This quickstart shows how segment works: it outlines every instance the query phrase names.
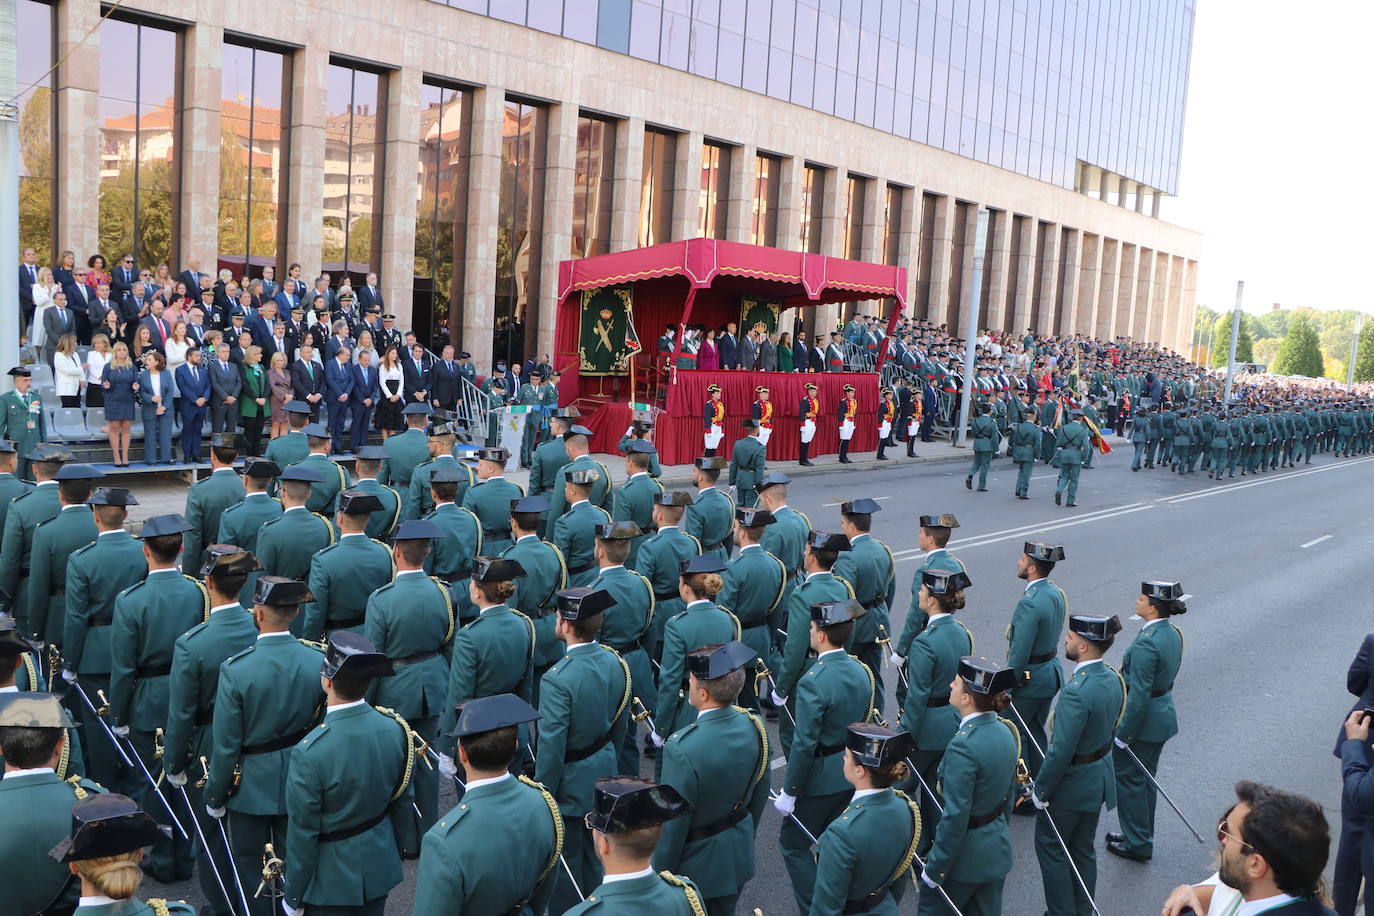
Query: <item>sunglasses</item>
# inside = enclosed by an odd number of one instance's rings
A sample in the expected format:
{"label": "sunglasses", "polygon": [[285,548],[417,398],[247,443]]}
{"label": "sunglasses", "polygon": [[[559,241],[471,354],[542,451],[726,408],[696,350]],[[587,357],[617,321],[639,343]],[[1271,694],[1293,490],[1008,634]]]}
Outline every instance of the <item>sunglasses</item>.
{"label": "sunglasses", "polygon": [[1249,854],[1254,852],[1254,847],[1238,836],[1229,832],[1226,828],[1229,815],[1229,811],[1222,816],[1217,825],[1217,837],[1219,844],[1224,845],[1228,838],[1239,844],[1241,849],[1242,854]]}

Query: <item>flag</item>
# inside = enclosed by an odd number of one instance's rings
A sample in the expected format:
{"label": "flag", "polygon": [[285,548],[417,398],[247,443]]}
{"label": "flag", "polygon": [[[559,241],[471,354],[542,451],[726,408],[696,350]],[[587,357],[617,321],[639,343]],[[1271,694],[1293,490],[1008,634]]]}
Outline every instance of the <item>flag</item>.
{"label": "flag", "polygon": [[627,312],[625,326],[625,334],[624,343],[625,349],[629,355],[640,353],[642,349],[631,315]]}

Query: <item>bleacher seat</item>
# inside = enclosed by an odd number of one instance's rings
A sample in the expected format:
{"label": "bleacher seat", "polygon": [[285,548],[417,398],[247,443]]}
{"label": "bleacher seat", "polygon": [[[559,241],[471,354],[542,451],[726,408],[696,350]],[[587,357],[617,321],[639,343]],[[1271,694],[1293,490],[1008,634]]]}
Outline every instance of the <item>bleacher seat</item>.
{"label": "bleacher seat", "polygon": [[32,373],[32,386],[36,388],[55,388],[55,382],[52,368],[44,362],[39,362],[29,367]]}
{"label": "bleacher seat", "polygon": [[88,438],[87,429],[82,410],[78,408],[57,408],[51,416],[49,430],[50,434],[68,441],[78,441]]}
{"label": "bleacher seat", "polygon": [[88,439],[102,439],[108,434],[101,430],[106,425],[104,407],[99,408],[87,408],[85,416],[85,422]]}

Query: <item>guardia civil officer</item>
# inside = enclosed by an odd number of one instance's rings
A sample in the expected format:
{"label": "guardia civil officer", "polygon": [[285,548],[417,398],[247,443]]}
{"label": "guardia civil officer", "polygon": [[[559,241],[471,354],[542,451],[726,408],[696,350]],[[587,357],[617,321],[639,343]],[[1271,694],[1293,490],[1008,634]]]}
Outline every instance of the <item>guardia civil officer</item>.
{"label": "guardia civil officer", "polygon": [[695,537],[684,532],[682,525],[684,513],[694,502],[690,492],[661,492],[655,499],[651,524],[654,532],[643,541],[632,568],[649,580],[655,601],[655,611],[644,649],[653,658],[659,657],[664,623],[684,607],[679,594],[680,563],[701,553],[701,544]]}
{"label": "guardia civil officer", "polygon": [[684,516],[683,531],[699,540],[702,554],[712,554],[728,560],[732,546],[731,532],[733,525],[735,502],[729,495],[718,489],[717,484],[721,470],[726,467],[725,459],[714,457],[696,458],[693,474],[694,485],[697,489],[695,500]]}
{"label": "guardia civil officer", "polygon": [[[616,600],[607,610],[600,639],[623,657],[631,672],[635,695],[651,715],[657,710],[657,694],[651,659],[644,647],[657,611],[652,585],[646,577],[625,567],[630,542],[641,533],[633,522],[601,523],[596,528],[595,556],[599,571],[589,587],[608,590]],[[620,772],[638,773],[638,757],[632,734],[621,748]],[[646,739],[646,750],[654,746]]]}
{"label": "guardia civil officer", "polygon": [[27,603],[32,633],[44,642],[60,646],[64,638],[64,622],[67,606],[68,565],[73,553],[95,541],[99,532],[91,509],[86,503],[92,492],[94,484],[103,474],[92,465],[66,464],[55,473],[61,510],[53,517],[36,525],[31,550]]}
{"label": "guardia civil officer", "polygon": [[283,408],[288,420],[290,431],[280,436],[270,439],[266,446],[264,457],[282,467],[298,462],[306,458],[310,451],[308,437],[301,431],[310,423],[311,405],[304,401],[294,400],[286,403]]}
{"label": "guardia civil officer", "polygon": [[[927,614],[921,607],[920,592],[924,582],[924,573],[929,570],[942,570],[966,572],[964,564],[946,549],[953,529],[960,526],[956,515],[947,513],[938,515],[923,515],[918,517],[918,547],[925,554],[913,577],[911,590],[912,600],[899,639],[891,654],[890,660],[895,667],[901,668],[914,638],[927,624]],[[897,700],[899,705],[903,702],[906,686],[899,677],[897,688]]]}
{"label": "guardia civil officer", "polygon": [[[1040,428],[1034,419],[1034,412],[1027,408],[1025,413],[1021,414],[1021,419],[1011,431],[1009,439],[1009,453],[1018,470],[1014,493],[1017,498],[1025,500],[1029,499],[1028,492],[1032,473],[1041,436]],[[1139,446],[1137,452],[1137,462],[1139,455]],[[1137,465],[1133,470],[1139,470]]]}
{"label": "guardia civil officer", "polygon": [[391,581],[395,573],[395,563],[391,550],[380,541],[367,537],[366,529],[372,514],[383,507],[376,496],[361,490],[347,489],[339,494],[336,521],[340,534],[338,542],[319,551],[311,560],[308,582],[312,598],[301,607],[301,632],[307,639],[319,640],[325,632],[346,629],[360,634],[365,621],[367,598],[374,590]]}
{"label": "guardia civil officer", "polygon": [[552,543],[540,539],[537,533],[542,515],[549,507],[548,498],[541,494],[533,494],[512,502],[510,517],[514,544],[503,552],[502,557],[518,561],[527,574],[516,581],[516,593],[508,602],[513,608],[531,619],[535,626],[535,681],[532,699],[537,706],[540,681],[549,668],[562,657],[563,645],[555,636],[556,594],[568,586],[566,562],[560,549]]}
{"label": "guardia civil officer", "polygon": [[[308,577],[316,553],[338,542],[337,532],[332,522],[324,516],[307,508],[312,485],[320,480],[318,472],[299,464],[286,467],[279,476],[282,513],[280,517],[264,522],[257,534],[257,557],[265,574],[303,580]],[[299,634],[302,623],[299,617],[293,622],[293,631]]]}
{"label": "guardia civil officer", "polygon": [[430,406],[423,403],[410,403],[404,408],[403,413],[407,428],[401,433],[388,437],[382,444],[384,455],[378,480],[404,494],[408,492],[411,478],[416,467],[428,460],[430,456],[425,430],[430,413]]}
{"label": "guardia civil officer", "polygon": [[[590,439],[594,433],[583,425],[572,425],[563,439],[570,461],[555,474],[555,480],[564,479],[576,471],[594,471],[597,475],[587,497],[593,505],[609,511],[612,504],[611,476],[609,470],[604,464],[590,456]],[[571,501],[563,488],[555,484],[553,493],[550,497],[551,507],[548,517],[550,524],[570,509]]]}
{"label": "guardia civil officer", "polygon": [[654,744],[661,748],[667,738],[694,718],[696,714],[686,695],[688,687],[687,653],[700,646],[723,644],[740,638],[740,624],[733,614],[720,608],[713,600],[723,586],[721,575],[726,566],[718,557],[700,556],[684,561],[680,567],[679,593],[685,608],[666,623],[661,666],[658,673],[660,690],[656,717],[657,733],[653,738]]}
{"label": "guardia civil officer", "polygon": [[307,502],[307,508],[313,512],[327,513],[334,510],[339,492],[350,487],[352,482],[351,475],[343,466],[329,457],[329,450],[332,439],[328,429],[323,424],[313,423],[303,428],[309,444],[309,455],[296,464],[314,471],[320,476],[320,480],[311,484],[311,497]]}
{"label": "guardia civil officer", "polygon": [[976,414],[970,425],[970,434],[973,439],[974,460],[965,481],[966,488],[973,489],[974,475],[978,475],[978,492],[987,491],[986,482],[987,474],[998,445],[1000,437],[996,422],[991,416],[992,406],[985,402],[978,405]]}
{"label": "guardia civil officer", "polygon": [[833,574],[852,586],[855,596],[868,612],[856,622],[852,654],[866,665],[877,677],[877,709],[881,713],[883,706],[883,684],[881,675],[882,645],[888,642],[890,626],[889,609],[895,595],[895,562],[889,548],[870,534],[873,514],[881,510],[879,503],[868,497],[840,503],[841,531],[850,541],[850,549],[837,558]]}
{"label": "guardia civil officer", "polygon": [[1081,422],[1083,414],[1080,409],[1074,408],[1069,411],[1070,420],[1055,431],[1055,451],[1051,462],[1059,468],[1059,477],[1056,485],[1055,500],[1057,505],[1061,504],[1063,493],[1067,488],[1067,507],[1075,507],[1079,478],[1084,458],[1092,447],[1086,426]]}
{"label": "guardia civil officer", "polygon": [[402,506],[400,494],[394,489],[379,482],[378,477],[385,452],[381,446],[363,445],[356,449],[355,471],[357,476],[351,488],[369,493],[377,497],[383,507],[372,513],[365,530],[369,537],[385,541],[390,539],[400,521]]}
{"label": "guardia civil officer", "polygon": [[[244,499],[228,508],[221,514],[216,543],[233,543],[257,554],[259,534],[267,523],[280,517],[284,510],[281,502],[268,493],[282,471],[277,462],[264,458],[247,457],[245,461],[242,481],[245,491]],[[241,603],[251,603],[256,581],[255,573],[245,586],[245,593],[240,596]]]}
{"label": "guardia civil officer", "polygon": [[441,534],[432,540],[425,561],[425,571],[451,585],[458,622],[465,624],[476,617],[478,611],[467,594],[473,558],[487,553],[480,520],[472,511],[456,504],[457,491],[465,478],[462,470],[445,466],[432,469],[428,476],[432,510],[423,519],[439,528]]}
{"label": "guardia civil officer", "polygon": [[437,419],[427,427],[427,447],[430,458],[416,466],[411,475],[403,512],[403,519],[415,519],[424,517],[434,508],[429,485],[431,474],[439,468],[451,468],[459,473],[454,501],[462,505],[468,489],[475,483],[475,476],[468,466],[459,462],[455,456],[454,451],[459,439],[470,441],[465,429],[458,423],[445,419]]}
{"label": "guardia civil officer", "polygon": [[497,556],[513,543],[509,526],[510,503],[526,495],[517,484],[504,479],[504,467],[510,456],[507,450],[501,447],[481,449],[478,453],[479,461],[477,474],[479,482],[467,490],[461,505],[475,514],[481,523],[484,549],[492,556]]}
{"label": "guardia civil officer", "polygon": [[241,502],[245,495],[244,486],[232,463],[239,457],[239,437],[233,433],[216,433],[211,437],[210,452],[212,470],[209,476],[193,484],[187,494],[185,516],[192,527],[186,534],[183,558],[183,571],[196,576],[204,561],[204,550],[208,544],[215,543],[222,513],[231,506]]}
{"label": "guardia civil officer", "polygon": [[66,463],[73,460],[73,453],[59,445],[44,442],[26,455],[37,482],[32,488],[13,497],[5,514],[3,536],[0,540],[0,591],[6,594],[5,601],[23,632],[32,633],[27,602],[33,535],[38,524],[56,516],[61,508],[58,492],[59,487],[54,475]]}
{"label": "guardia civil officer", "polygon": [[[723,586],[716,600],[719,606],[736,616],[741,629],[740,640],[750,646],[766,666],[773,658],[773,641],[770,635],[770,622],[783,602],[789,579],[782,561],[764,549],[760,543],[768,527],[777,524],[773,515],[768,509],[741,507],[736,510],[735,538],[740,551],[722,573]],[[753,709],[758,709],[753,682],[745,684],[742,703]]]}
{"label": "guardia civil officer", "polygon": [[766,449],[760,438],[762,428],[758,419],[747,419],[742,422],[747,434],[734,442],[730,461],[728,483],[736,489],[736,501],[739,505],[752,506],[757,502],[756,484],[766,473]]}
{"label": "guardia civil officer", "polygon": [[569,584],[576,587],[589,585],[596,578],[597,562],[595,556],[596,526],[611,523],[611,516],[605,510],[591,504],[589,499],[593,485],[600,479],[600,472],[593,468],[574,469],[562,475],[570,509],[552,523],[550,539],[560,550],[566,560]]}
{"label": "guardia civil officer", "polygon": [[[1046,726],[1052,701],[1064,681],[1057,650],[1067,614],[1067,600],[1062,590],[1048,578],[1056,563],[1065,558],[1063,546],[1026,541],[1018,561],[1017,576],[1027,581],[1026,589],[1014,608],[1007,632],[1008,646],[1007,665],[1017,671],[1017,686],[1013,693],[1014,708],[1026,725],[1035,744],[1027,741],[1023,750],[1030,774],[1037,776],[1042,760],[1034,747],[1046,748]],[[1017,813],[1033,813],[1018,801]]]}
{"label": "guardia civil officer", "polygon": [[652,529],[652,520],[654,500],[665,491],[663,485],[649,475],[649,458],[654,448],[641,440],[634,440],[626,444],[626,482],[614,492],[612,507],[612,521],[632,521],[641,528],[643,534],[632,542],[627,564],[634,569],[639,547],[649,536]]}

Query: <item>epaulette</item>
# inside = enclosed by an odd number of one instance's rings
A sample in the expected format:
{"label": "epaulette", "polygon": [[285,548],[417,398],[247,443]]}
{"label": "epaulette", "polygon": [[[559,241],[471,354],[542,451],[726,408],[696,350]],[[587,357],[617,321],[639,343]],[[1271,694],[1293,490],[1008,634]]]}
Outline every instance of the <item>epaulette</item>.
{"label": "epaulette", "polygon": [[117,600],[131,594],[136,590],[143,586],[148,581],[145,579],[126,587],[117,594],[116,599]]}
{"label": "epaulette", "polygon": [[555,844],[553,853],[540,875],[537,883],[542,883],[554,869],[561,856],[565,838],[563,818],[554,796],[548,791],[544,785],[524,775],[516,777],[523,784],[538,791],[549,809],[555,833]]}
{"label": "epaulette", "polygon": [[315,741],[327,733],[328,725],[327,721],[321,723],[313,728],[306,736],[301,739],[297,746],[304,748],[308,747]]}
{"label": "epaulette", "polygon": [[36,488],[31,488],[17,495],[11,499],[11,505],[29,496],[36,491]]}
{"label": "epaulette", "polygon": [[265,529],[269,526],[277,522],[281,521],[281,519],[285,518],[285,514],[274,518],[266,520],[262,523],[262,529]]}
{"label": "epaulette", "polygon": [[72,557],[80,555],[93,548],[97,542],[93,541],[77,549],[68,556]]}
{"label": "epaulette", "polygon": [[192,576],[183,573],[182,578],[191,582],[195,585],[200,592],[202,597],[202,623],[208,622],[211,611],[211,598],[207,586],[200,580]]}
{"label": "epaulette", "polygon": [[697,723],[695,720],[673,732],[665,741],[665,745],[669,743],[679,742],[685,736],[696,728]]}
{"label": "epaulette", "polygon": [[207,625],[209,621],[203,621],[185,632],[180,638],[185,639],[194,636],[203,630]]}
{"label": "epaulette", "polygon": [[77,800],[81,800],[87,797],[93,792],[103,793],[105,789],[97,783],[82,776],[76,775],[72,775],[64,780],[72,789]]}
{"label": "epaulette", "polygon": [[226,659],[225,664],[231,663],[252,653],[256,647],[256,643],[254,643],[241,650],[235,654]]}
{"label": "epaulette", "polygon": [[683,893],[694,916],[706,916],[706,911],[699,892],[689,879],[683,878],[664,870],[658,873],[660,878],[666,883],[680,889]]}

